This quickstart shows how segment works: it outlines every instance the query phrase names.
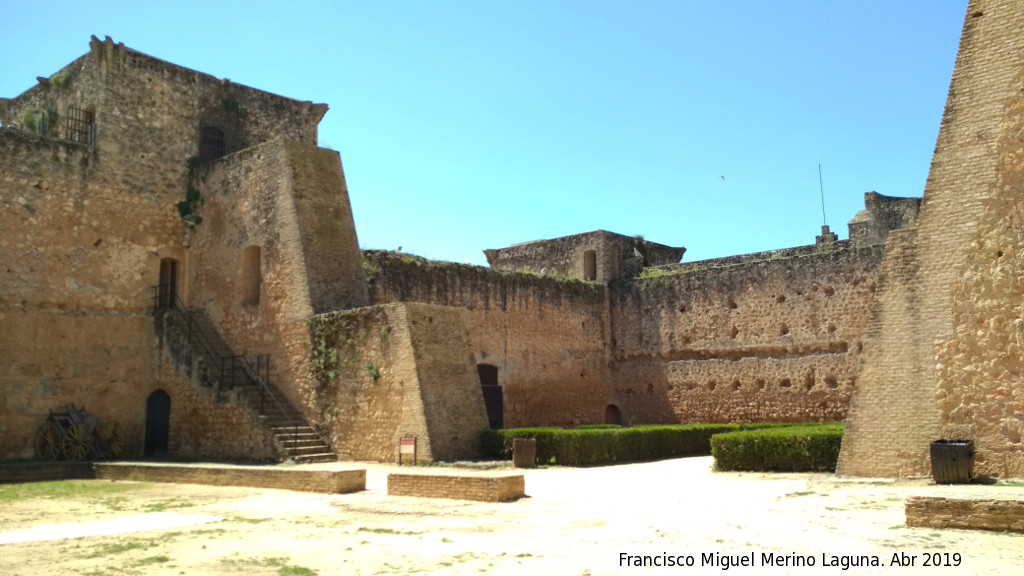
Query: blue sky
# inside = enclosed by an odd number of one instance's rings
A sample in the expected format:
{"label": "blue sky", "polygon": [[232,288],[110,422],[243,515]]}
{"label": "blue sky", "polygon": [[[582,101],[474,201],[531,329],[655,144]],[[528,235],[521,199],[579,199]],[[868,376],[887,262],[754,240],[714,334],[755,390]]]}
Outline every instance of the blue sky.
{"label": "blue sky", "polygon": [[361,244],[369,248],[398,248],[430,258],[486,264],[481,250],[601,228],[687,248],[686,261],[813,243],[822,223],[818,168],[822,164],[827,221],[842,239],[867,190],[895,196],[922,195],[957,50],[967,0],[608,1],[426,2],[260,2],[33,2],[6,0],[0,37],[0,96],[15,96],[88,50],[89,35],[105,36],[159,58],[271,92],[331,105],[320,127],[320,144],[341,152]]}

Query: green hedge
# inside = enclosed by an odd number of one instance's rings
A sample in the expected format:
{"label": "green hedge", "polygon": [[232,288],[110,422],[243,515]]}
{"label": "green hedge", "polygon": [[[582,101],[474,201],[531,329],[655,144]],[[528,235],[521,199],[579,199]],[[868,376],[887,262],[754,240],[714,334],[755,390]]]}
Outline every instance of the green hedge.
{"label": "green hedge", "polygon": [[494,430],[485,431],[482,435],[482,451],[485,458],[511,459],[513,438],[533,438],[537,440],[537,459],[539,463],[572,466],[583,466],[653,460],[685,456],[707,455],[711,453],[711,437],[716,434],[769,427],[790,426],[777,424],[749,424],[739,425],[698,424],[692,425],[637,426],[630,428],[604,428],[582,427],[575,429],[547,428],[529,428]]}
{"label": "green hedge", "polygon": [[711,441],[716,470],[725,471],[835,472],[844,431],[843,423],[823,424],[745,431],[716,435]]}

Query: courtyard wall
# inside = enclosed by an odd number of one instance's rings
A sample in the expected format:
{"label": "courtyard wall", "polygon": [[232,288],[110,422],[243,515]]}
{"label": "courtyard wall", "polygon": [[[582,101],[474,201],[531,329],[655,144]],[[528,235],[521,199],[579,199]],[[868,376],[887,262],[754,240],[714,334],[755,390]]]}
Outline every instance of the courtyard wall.
{"label": "courtyard wall", "polygon": [[1018,214],[1015,196],[1022,183],[1020,120],[1024,64],[1024,4],[1014,0],[970,0],[957,59],[916,229],[890,234],[871,319],[865,336],[864,361],[852,403],[838,469],[839,473],[870,476],[915,476],[929,474],[929,442],[947,436],[976,441],[979,473],[1021,475],[1021,419],[1019,366],[1022,359],[1017,338],[1019,266]]}

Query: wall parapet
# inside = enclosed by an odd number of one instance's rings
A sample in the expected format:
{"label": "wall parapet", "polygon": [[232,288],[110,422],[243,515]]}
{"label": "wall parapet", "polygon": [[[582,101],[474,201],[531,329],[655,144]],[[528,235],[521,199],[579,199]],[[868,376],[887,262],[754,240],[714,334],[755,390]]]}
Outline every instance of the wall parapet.
{"label": "wall parapet", "polygon": [[[373,304],[381,304],[391,302],[417,301],[442,305],[489,309],[493,308],[506,309],[510,300],[519,292],[526,291],[536,294],[538,305],[542,307],[546,301],[559,305],[564,299],[579,298],[598,300],[603,297],[603,286],[578,280],[553,276],[544,276],[527,272],[489,269],[484,267],[430,260],[416,256],[380,250],[366,250],[362,252]],[[493,294],[497,301],[491,299]]]}
{"label": "wall parapet", "polygon": [[819,258],[827,255],[833,258],[838,255],[843,256],[851,252],[858,252],[863,250],[876,251],[881,251],[883,247],[871,246],[856,248],[847,240],[841,240],[823,247],[819,245],[809,245],[758,252],[668,265],[650,267],[646,268],[640,280],[662,276],[681,274],[689,274],[714,269],[749,266],[761,263],[774,262],[799,258]]}

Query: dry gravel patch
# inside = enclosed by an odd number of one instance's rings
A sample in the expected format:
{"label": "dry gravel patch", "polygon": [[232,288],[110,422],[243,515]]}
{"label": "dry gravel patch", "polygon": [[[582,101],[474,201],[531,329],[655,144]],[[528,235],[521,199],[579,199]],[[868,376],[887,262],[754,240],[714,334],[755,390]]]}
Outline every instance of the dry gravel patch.
{"label": "dry gravel patch", "polygon": [[[243,574],[249,575],[520,574],[589,575],[649,573],[728,574],[1016,574],[1024,564],[1024,535],[974,531],[906,528],[903,501],[911,495],[1024,498],[1024,488],[1011,486],[935,486],[923,481],[845,479],[823,474],[712,473],[710,457],[585,469],[555,467],[525,471],[527,499],[501,504],[386,496],[386,475],[396,467],[367,463],[367,491],[343,495],[310,494],[278,490],[191,485],[90,482],[108,492],[0,501],[0,537],[21,530],[66,530],[68,524],[178,515],[220,519],[188,526],[147,528],[144,521],[135,532],[0,545],[0,575],[116,575]],[[893,553],[922,555],[937,552],[961,554],[960,566],[926,568],[890,566]],[[620,555],[695,559],[694,567],[626,567]],[[829,557],[877,555],[886,566],[849,568],[823,566]],[[814,558],[815,567],[760,566],[763,553]],[[755,567],[701,565],[702,558],[740,558],[754,554]],[[353,467],[348,463],[314,465],[310,468]]]}

